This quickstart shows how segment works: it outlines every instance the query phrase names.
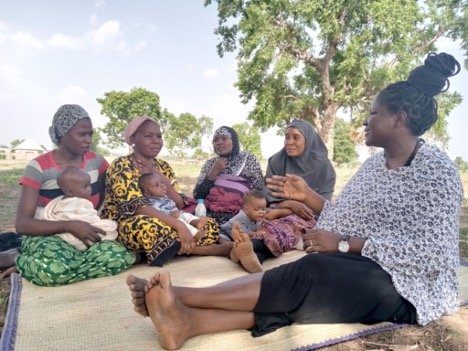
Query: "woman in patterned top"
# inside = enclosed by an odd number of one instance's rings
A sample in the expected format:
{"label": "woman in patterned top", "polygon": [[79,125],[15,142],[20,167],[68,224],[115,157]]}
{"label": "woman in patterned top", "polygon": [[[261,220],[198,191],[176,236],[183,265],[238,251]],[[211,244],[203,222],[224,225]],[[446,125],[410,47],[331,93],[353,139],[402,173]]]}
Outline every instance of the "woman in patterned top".
{"label": "woman in patterned top", "polygon": [[185,197],[178,193],[174,187],[176,181],[174,171],[166,161],[156,158],[163,146],[162,134],[158,123],[150,117],[142,116],[134,119],[129,123],[124,132],[125,141],[134,149],[130,155],[120,157],[113,161],[106,174],[106,192],[102,217],[118,221],[118,239],[135,252],[143,253],[149,265],[161,266],[178,254],[217,254],[206,247],[217,242],[219,230],[217,223],[213,220],[208,221],[204,228],[208,234],[196,242],[186,227],[178,220],[153,208],[150,201],[144,196],[138,184],[141,175],[147,173],[157,173],[166,185],[167,194],[176,204],[179,209],[185,206]]}
{"label": "woman in patterned top", "polygon": [[450,77],[460,72],[460,65],[450,54],[429,54],[424,65],[411,71],[408,80],[389,85],[376,97],[365,125],[366,145],[382,147],[384,151],[369,158],[333,203],[324,199],[297,176],[277,176],[267,179],[267,185],[275,196],[302,201],[321,215],[315,229],[304,236],[307,252],[315,252],[296,261],[270,270],[205,288],[172,287],[168,272],[153,277],[149,284],[144,280],[130,276],[126,281],[133,292],[135,309],[144,315],[149,313],[160,337],[160,343],[164,348],[175,349],[181,347],[188,338],[207,333],[251,327],[254,337],[293,323],[372,323],[386,321],[424,325],[458,308],[457,291],[459,212],[463,196],[463,190],[457,168],[444,152],[420,141],[419,137],[437,121],[437,106],[434,96],[441,92]]}
{"label": "woman in patterned top", "polygon": [[[214,150],[217,156],[206,161],[202,168],[193,192],[193,196],[197,199],[205,199],[208,211],[208,216],[215,218],[220,225],[226,222],[236,214],[237,214],[242,207],[242,199],[243,193],[252,188],[260,190],[264,188],[263,174],[259,163],[255,156],[247,152],[240,151],[240,146],[237,133],[234,129],[226,126],[222,126],[215,131],[212,142]],[[217,181],[223,182],[223,176],[225,181],[221,187],[228,192],[216,193]],[[229,191],[225,185],[232,184],[234,191]],[[219,202],[215,202],[217,197],[219,197]],[[240,185],[236,188],[236,182]]]}
{"label": "woman in patterned top", "polygon": [[[104,158],[90,151],[93,129],[88,113],[80,105],[62,105],[55,114],[49,132],[51,138],[57,148],[34,159],[28,164],[20,181],[22,187],[16,217],[16,226],[17,232],[24,235],[21,254],[16,261],[16,266],[22,277],[38,285],[47,286],[62,285],[82,280],[117,274],[134,263],[136,256],[116,241],[101,241],[99,234],[106,234],[102,229],[95,227],[84,221],[52,221],[36,219],[35,214],[56,197],[64,195],[57,183],[57,178],[61,171],[70,166],[76,167],[87,173],[91,177],[92,189],[91,201],[96,209],[101,204],[104,191],[104,177],[108,164]],[[80,251],[55,234],[68,232],[83,242],[89,249]]]}

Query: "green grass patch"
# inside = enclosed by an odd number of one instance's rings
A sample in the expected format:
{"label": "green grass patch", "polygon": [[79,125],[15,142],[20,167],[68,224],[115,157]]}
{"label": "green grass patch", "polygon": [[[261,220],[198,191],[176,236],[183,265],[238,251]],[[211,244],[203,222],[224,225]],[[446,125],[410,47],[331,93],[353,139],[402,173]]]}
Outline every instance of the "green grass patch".
{"label": "green grass patch", "polygon": [[11,185],[18,184],[19,179],[25,170],[21,168],[13,168],[15,169],[1,170],[0,171],[0,184],[4,184]]}

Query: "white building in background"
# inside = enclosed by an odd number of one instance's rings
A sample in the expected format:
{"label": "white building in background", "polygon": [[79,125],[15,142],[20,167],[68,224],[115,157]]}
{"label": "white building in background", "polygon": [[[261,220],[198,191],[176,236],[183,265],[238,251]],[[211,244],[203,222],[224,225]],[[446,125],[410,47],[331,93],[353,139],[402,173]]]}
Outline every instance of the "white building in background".
{"label": "white building in background", "polygon": [[42,149],[44,148],[32,139],[26,139],[18,145],[13,149],[7,148],[3,148],[0,154],[5,155],[5,159],[10,160],[30,160],[44,153],[46,150]]}

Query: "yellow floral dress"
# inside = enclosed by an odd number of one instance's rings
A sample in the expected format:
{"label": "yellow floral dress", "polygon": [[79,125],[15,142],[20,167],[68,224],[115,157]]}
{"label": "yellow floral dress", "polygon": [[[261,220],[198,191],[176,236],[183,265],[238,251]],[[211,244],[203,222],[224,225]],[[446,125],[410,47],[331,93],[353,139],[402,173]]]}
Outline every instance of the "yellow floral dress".
{"label": "yellow floral dress", "polygon": [[[144,197],[138,185],[138,180],[142,173],[134,164],[128,156],[122,156],[113,161],[106,173],[106,191],[103,210],[100,217],[116,220],[118,224],[118,240],[131,250],[145,253],[149,265],[161,266],[170,259],[176,255],[180,248],[177,231],[159,219],[154,217],[134,214],[140,206],[151,206],[149,200]],[[219,228],[215,220],[210,220],[205,227],[207,234],[195,244],[201,246],[214,244],[218,241]],[[154,162],[159,171],[169,179],[174,186],[176,182],[174,171],[166,161],[155,158]]]}

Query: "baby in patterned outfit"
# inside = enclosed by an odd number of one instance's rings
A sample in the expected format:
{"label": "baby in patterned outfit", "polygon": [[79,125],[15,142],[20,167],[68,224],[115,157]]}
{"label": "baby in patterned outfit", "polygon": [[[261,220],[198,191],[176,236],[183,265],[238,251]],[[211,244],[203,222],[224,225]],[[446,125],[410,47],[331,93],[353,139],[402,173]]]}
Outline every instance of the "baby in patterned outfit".
{"label": "baby in patterned outfit", "polygon": [[170,215],[184,223],[196,241],[202,239],[207,233],[203,228],[208,223],[209,217],[198,217],[178,209],[175,202],[167,196],[167,190],[165,185],[158,174],[150,173],[146,173],[141,176],[139,180],[139,184],[144,196],[150,200],[153,207],[157,210]]}

